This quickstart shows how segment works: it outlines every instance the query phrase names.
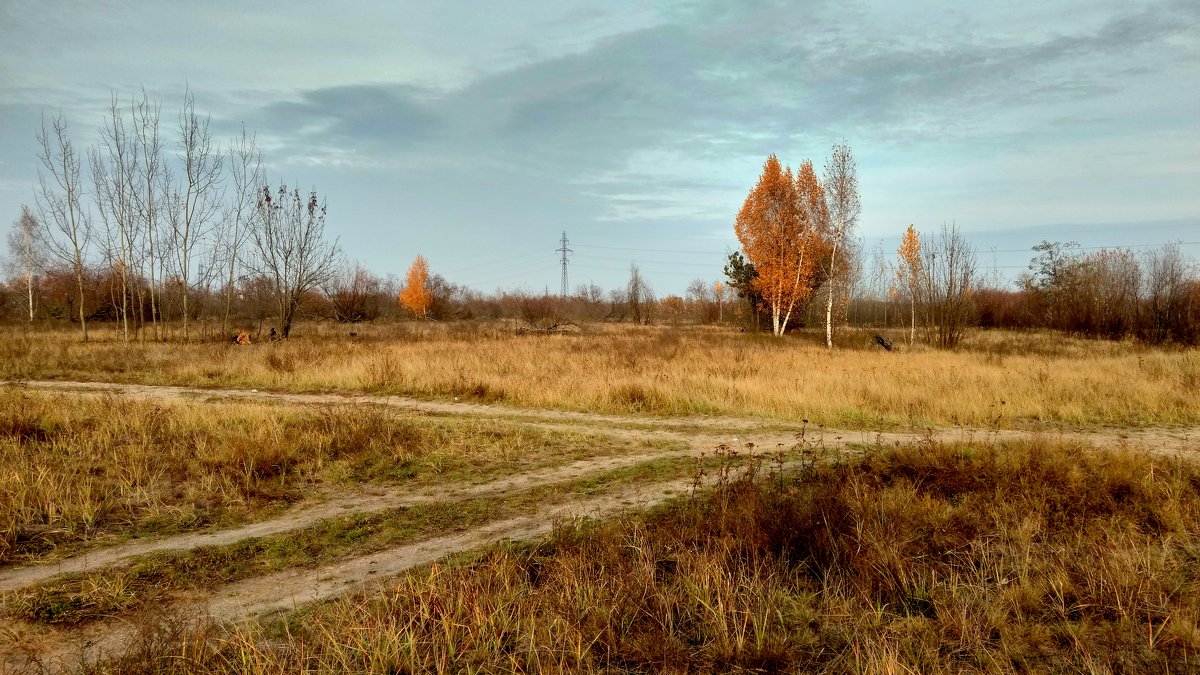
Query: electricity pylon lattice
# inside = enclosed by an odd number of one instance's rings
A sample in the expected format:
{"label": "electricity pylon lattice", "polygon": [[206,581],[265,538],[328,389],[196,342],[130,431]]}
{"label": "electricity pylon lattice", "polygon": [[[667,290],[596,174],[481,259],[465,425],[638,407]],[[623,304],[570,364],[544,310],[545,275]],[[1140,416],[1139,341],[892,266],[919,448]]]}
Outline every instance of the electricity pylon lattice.
{"label": "electricity pylon lattice", "polygon": [[561,284],[560,297],[566,298],[568,294],[568,254],[574,252],[567,247],[568,241],[565,231],[563,231],[560,242],[560,248],[555,250],[561,254]]}

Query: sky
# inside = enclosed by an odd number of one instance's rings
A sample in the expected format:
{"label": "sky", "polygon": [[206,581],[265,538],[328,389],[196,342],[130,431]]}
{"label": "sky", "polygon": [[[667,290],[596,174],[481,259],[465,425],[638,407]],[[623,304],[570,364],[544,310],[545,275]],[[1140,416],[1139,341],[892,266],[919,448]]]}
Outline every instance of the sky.
{"label": "sky", "polygon": [[76,147],[91,145],[114,92],[124,102],[143,89],[161,102],[166,133],[188,88],[222,141],[246,128],[257,135],[271,180],[316,189],[329,203],[328,229],[348,256],[380,275],[402,275],[417,253],[427,257],[432,272],[487,293],[499,288],[557,292],[560,283],[559,240],[564,230],[570,242],[569,285],[621,286],[636,263],[658,294],[682,293],[692,279],[718,280],[726,254],[737,248],[732,221],[771,152],[792,167],[809,158],[820,169],[835,141],[848,141],[857,162],[862,209],[857,229],[865,250],[893,255],[908,223],[929,234],[952,222],[969,238],[987,272],[1010,280],[1028,264],[1031,246],[1045,240],[1145,250],[1176,240],[1186,255],[1200,259],[1200,4],[1193,0],[1149,2],[1098,0],[987,3],[880,1],[587,3],[572,0],[291,3],[4,0],[0,3],[0,225],[16,220],[37,183],[36,133],[44,116],[65,115]]}

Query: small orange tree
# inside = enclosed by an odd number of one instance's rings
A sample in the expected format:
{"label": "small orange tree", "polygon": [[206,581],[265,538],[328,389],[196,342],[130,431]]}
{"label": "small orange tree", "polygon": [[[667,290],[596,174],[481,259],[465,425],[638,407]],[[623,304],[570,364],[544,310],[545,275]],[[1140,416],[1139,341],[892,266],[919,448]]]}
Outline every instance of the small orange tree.
{"label": "small orange tree", "polygon": [[678,324],[686,308],[686,304],[683,298],[677,295],[670,295],[663,299],[661,303],[662,309],[672,324]]}
{"label": "small orange tree", "polygon": [[909,346],[911,346],[915,338],[915,302],[920,290],[920,280],[922,273],[922,260],[921,247],[918,232],[911,223],[908,227],[898,251],[900,258],[900,264],[897,270],[899,285],[908,291],[910,300],[910,313],[911,317]]}
{"label": "small orange tree", "polygon": [[418,319],[428,319],[428,311],[432,301],[432,294],[427,285],[429,275],[427,261],[419,254],[413,262],[407,274],[406,284],[399,294],[398,301],[401,305],[413,313]]}

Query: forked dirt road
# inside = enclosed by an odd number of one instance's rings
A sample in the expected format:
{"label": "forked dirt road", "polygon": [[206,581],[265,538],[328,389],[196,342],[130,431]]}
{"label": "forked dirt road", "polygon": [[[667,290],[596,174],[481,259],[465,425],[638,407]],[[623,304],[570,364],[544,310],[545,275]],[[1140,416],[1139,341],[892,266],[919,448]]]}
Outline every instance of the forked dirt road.
{"label": "forked dirt road", "polygon": [[[315,406],[382,405],[423,413],[503,420],[552,430],[598,432],[617,440],[673,439],[685,442],[685,448],[602,456],[527,472],[476,485],[438,486],[436,495],[395,488],[339,496],[295,509],[279,517],[221,531],[180,535],[151,541],[117,545],[59,561],[0,570],[0,592],[18,590],[61,575],[95,570],[155,551],[180,551],[291,532],[346,513],[369,513],[420,503],[512,494],[540,486],[587,477],[665,457],[698,455],[724,443],[739,447],[749,442],[764,450],[796,445],[799,425],[790,430],[785,422],[733,417],[658,418],[516,408],[507,406],[425,401],[393,396],[282,393],[259,391],[78,382],[38,381],[13,384],[35,390],[87,395],[108,394],[148,400],[251,400]],[[691,479],[638,486],[617,486],[604,494],[541,507],[526,515],[488,523],[475,529],[426,539],[314,569],[294,569],[230,584],[193,601],[193,609],[216,620],[239,620],[335,597],[454,553],[468,551],[502,539],[529,539],[549,533],[553,522],[578,516],[607,517],[626,509],[646,507],[687,490]],[[1133,446],[1168,453],[1200,453],[1200,428],[1149,428],[1125,430],[1031,432],[954,428],[900,432],[868,432],[807,427],[805,442],[831,450],[854,445],[892,445],[926,438],[939,441],[1018,439],[1037,435],[1099,447]],[[32,654],[51,666],[78,663],[80,658],[117,651],[133,631],[126,623],[108,620],[74,632],[40,628],[32,639],[0,624],[0,671],[22,672]]]}
{"label": "forked dirt road", "polygon": [[[578,517],[606,518],[633,508],[646,508],[683,493],[693,484],[691,478],[635,487],[628,487],[596,497],[543,507],[525,515],[489,523],[469,531],[453,533],[405,544],[364,556],[336,562],[314,569],[291,569],[230,584],[180,606],[177,610],[216,621],[238,621],[290,610],[351,592],[386,586],[388,578],[455,553],[477,549],[504,539],[527,540],[548,534],[556,523]],[[50,672],[68,671],[71,665],[118,653],[137,631],[128,621],[103,621],[74,631],[48,629],[35,636],[14,637],[7,640],[0,634],[0,673],[21,672],[35,659]]]}

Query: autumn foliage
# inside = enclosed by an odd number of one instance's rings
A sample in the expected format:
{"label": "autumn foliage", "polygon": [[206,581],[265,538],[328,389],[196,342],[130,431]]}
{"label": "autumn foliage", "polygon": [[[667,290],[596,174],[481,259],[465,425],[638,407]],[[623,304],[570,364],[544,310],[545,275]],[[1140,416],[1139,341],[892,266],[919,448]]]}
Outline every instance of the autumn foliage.
{"label": "autumn foliage", "polygon": [[900,263],[897,269],[898,285],[908,292],[910,301],[910,332],[909,345],[915,340],[915,312],[916,300],[919,293],[920,279],[922,273],[921,248],[918,231],[910,224],[907,229],[898,252],[900,259]]}
{"label": "autumn foliage", "polygon": [[809,162],[800,165],[794,180],[790,168],[782,167],[773,153],[765,163],[758,182],[749,194],[735,221],[735,232],[748,259],[757,271],[754,286],[771,315],[773,332],[782,335],[792,314],[806,304],[819,281],[820,267],[819,262],[826,246],[828,215],[825,205],[824,191]]}
{"label": "autumn foliage", "polygon": [[432,302],[432,294],[427,285],[429,276],[428,265],[423,256],[418,255],[414,260],[407,274],[405,287],[399,293],[398,300],[401,305],[413,313],[417,317],[423,319],[427,318],[429,309]]}

